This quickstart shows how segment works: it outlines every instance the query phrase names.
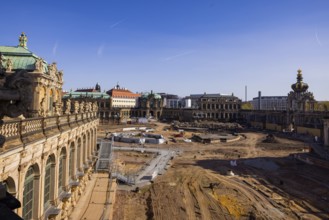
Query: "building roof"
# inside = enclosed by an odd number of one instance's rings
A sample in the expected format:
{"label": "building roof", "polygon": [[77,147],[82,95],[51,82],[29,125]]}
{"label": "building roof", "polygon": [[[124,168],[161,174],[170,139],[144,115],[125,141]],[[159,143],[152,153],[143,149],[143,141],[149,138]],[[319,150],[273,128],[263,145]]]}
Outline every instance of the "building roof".
{"label": "building roof", "polygon": [[73,91],[66,93],[63,96],[64,100],[66,98],[73,98],[71,99],[78,98],[87,98],[98,99],[100,98],[105,99],[109,99],[110,97],[109,95],[104,92],[71,92]]}
{"label": "building roof", "polygon": [[[41,58],[36,55],[29,50],[27,49],[26,44],[27,39],[25,34],[23,32],[21,36],[25,37],[26,42],[21,42],[21,38],[18,46],[0,46],[1,59],[0,60],[2,67],[6,67],[9,60],[11,60],[12,64],[12,70],[24,69],[25,70],[30,71],[34,71],[35,70],[35,66],[36,60],[41,59]],[[46,61],[42,60],[43,72],[46,73],[48,72],[48,65]]]}
{"label": "building roof", "polygon": [[134,99],[141,96],[142,95],[134,93],[129,90],[125,88],[120,88],[120,86],[118,85],[116,86],[112,89],[108,91],[107,90],[107,94],[114,98],[134,98]]}
{"label": "building roof", "polygon": [[153,95],[154,99],[161,99],[161,95],[157,94],[158,93],[153,93],[153,91],[150,92],[152,93],[147,92],[143,93],[141,97],[141,98],[146,99],[151,98]]}
{"label": "building roof", "polygon": [[[261,99],[265,100],[266,99],[272,99],[270,100],[274,99],[276,100],[283,99],[284,100],[288,98],[288,96],[261,96]],[[257,100],[260,98],[258,97],[254,97],[253,100]]]}
{"label": "building roof", "polygon": [[203,98],[223,98],[221,97],[230,98],[238,98],[232,94],[233,95],[230,95],[217,93],[215,94],[205,94],[200,97]]}
{"label": "building roof", "polygon": [[[12,69],[15,70],[20,69],[24,69],[28,71],[33,71],[35,68],[35,63],[37,59],[41,58],[37,56],[27,49],[19,46],[12,46],[14,47],[6,46],[0,46],[0,52],[2,56],[1,61],[2,59],[2,66],[6,66],[9,59],[11,60],[13,65]],[[47,62],[43,60],[43,64],[44,72],[48,72],[47,63]]]}
{"label": "building roof", "polygon": [[94,88],[87,88],[85,89],[78,89],[74,91],[76,92],[100,92]]}

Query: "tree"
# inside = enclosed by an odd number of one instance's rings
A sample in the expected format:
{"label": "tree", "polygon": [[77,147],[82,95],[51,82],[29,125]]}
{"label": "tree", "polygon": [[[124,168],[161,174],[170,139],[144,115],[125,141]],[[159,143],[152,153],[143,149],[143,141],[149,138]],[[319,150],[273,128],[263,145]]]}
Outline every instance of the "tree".
{"label": "tree", "polygon": [[252,106],[251,102],[243,102],[241,105],[241,110],[253,110],[253,106]]}

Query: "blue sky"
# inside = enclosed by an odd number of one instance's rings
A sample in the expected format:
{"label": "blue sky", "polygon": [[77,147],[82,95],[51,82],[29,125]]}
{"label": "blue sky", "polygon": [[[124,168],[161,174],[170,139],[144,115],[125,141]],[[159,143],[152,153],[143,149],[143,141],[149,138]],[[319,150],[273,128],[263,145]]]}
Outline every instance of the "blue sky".
{"label": "blue sky", "polygon": [[248,99],[256,97],[259,90],[265,95],[285,95],[291,90],[290,85],[295,82],[298,67],[303,70],[304,81],[309,84],[309,90],[313,92],[317,100],[329,100],[328,86],[329,78],[329,1],[324,0],[129,0],[84,1],[80,0],[32,1],[11,0],[1,4],[2,27],[0,38],[0,45],[17,45],[19,35],[23,30],[27,35],[29,49],[49,62],[56,61],[59,69],[64,69],[65,90],[94,86],[98,81],[103,89],[109,89],[118,83],[134,92],[152,91],[176,94],[181,96],[200,93],[216,93],[233,94],[245,100],[245,86],[248,85]]}

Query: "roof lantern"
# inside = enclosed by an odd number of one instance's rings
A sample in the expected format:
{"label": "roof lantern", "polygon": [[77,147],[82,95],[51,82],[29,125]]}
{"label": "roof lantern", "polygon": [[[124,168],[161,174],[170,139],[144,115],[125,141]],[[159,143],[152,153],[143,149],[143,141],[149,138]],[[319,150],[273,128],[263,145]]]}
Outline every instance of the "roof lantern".
{"label": "roof lantern", "polygon": [[22,47],[26,49],[27,49],[27,41],[28,41],[27,37],[23,31],[19,38],[19,45],[18,46]]}

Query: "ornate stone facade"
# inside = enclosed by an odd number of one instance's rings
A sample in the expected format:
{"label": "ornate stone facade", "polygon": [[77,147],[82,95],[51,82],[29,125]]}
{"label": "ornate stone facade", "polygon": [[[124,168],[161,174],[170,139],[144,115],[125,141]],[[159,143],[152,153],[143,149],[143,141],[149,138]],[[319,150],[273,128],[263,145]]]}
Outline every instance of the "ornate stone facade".
{"label": "ornate stone facade", "polygon": [[163,102],[162,98],[159,94],[151,92],[149,93],[150,92],[143,93],[139,99],[138,100],[138,104],[136,108],[132,110],[132,116],[137,117],[152,117],[156,119],[160,119],[162,114],[163,108]]}
{"label": "ornate stone facade", "polygon": [[[24,117],[30,118],[33,117],[44,117],[49,116],[60,115],[63,113],[57,108],[61,108],[63,77],[63,71],[58,71],[56,63],[49,64],[27,49],[27,37],[23,32],[19,39],[19,46],[16,47],[0,46],[1,66],[1,76],[0,81],[2,86],[16,91],[12,91],[11,94],[18,96],[11,100],[21,100],[17,103],[15,102],[10,103],[10,108],[15,110],[18,108],[24,108],[27,110],[23,112]],[[5,99],[1,99],[1,101],[8,99],[8,98]]]}
{"label": "ornate stone facade", "polygon": [[[82,191],[85,187],[92,166],[95,162],[97,129],[98,121],[96,112],[84,113],[42,118],[19,120],[15,120],[7,122],[0,126],[0,133],[6,137],[6,142],[0,151],[0,166],[1,168],[0,181],[5,183],[9,192],[22,202],[22,207],[16,211],[19,215],[24,217],[24,211],[26,198],[25,186],[27,172],[32,168],[33,172],[33,208],[31,216],[34,219],[47,219],[53,212],[58,211],[58,215],[53,219],[67,219],[72,209],[78,200]],[[47,167],[50,162],[51,182],[47,182],[49,178],[47,175]],[[49,200],[45,201],[45,187],[50,190]]]}
{"label": "ornate stone facade", "polygon": [[1,67],[0,80],[0,120],[3,119],[0,124],[0,135],[2,142],[0,146],[0,182],[5,184],[7,191],[13,195],[22,203],[22,207],[17,210],[17,214],[26,219],[68,219],[71,212],[75,206],[84,190],[95,162],[97,131],[99,121],[97,116],[98,106],[88,101],[73,106],[70,99],[66,100],[65,106],[62,102],[62,96],[63,72],[57,70],[57,63],[48,64],[27,49],[27,36],[23,33],[20,37],[19,47],[6,47],[0,46]]}
{"label": "ornate stone facade", "polygon": [[288,100],[287,109],[290,111],[298,111],[302,112],[309,111],[313,111],[315,102],[316,102],[312,93],[308,91],[308,84],[303,82],[302,70],[298,69],[297,79],[296,83],[291,85],[292,91],[288,95]]}
{"label": "ornate stone facade", "polygon": [[308,91],[308,84],[303,82],[302,72],[299,68],[297,75],[297,82],[291,85],[292,91],[288,95],[287,103],[288,109],[285,111],[273,111],[244,110],[240,112],[241,118],[243,121],[254,127],[265,129],[280,131],[291,131],[300,134],[306,134],[319,137],[322,140],[328,145],[328,132],[326,120],[329,116],[329,111],[315,111],[314,106],[316,102],[312,93]]}

